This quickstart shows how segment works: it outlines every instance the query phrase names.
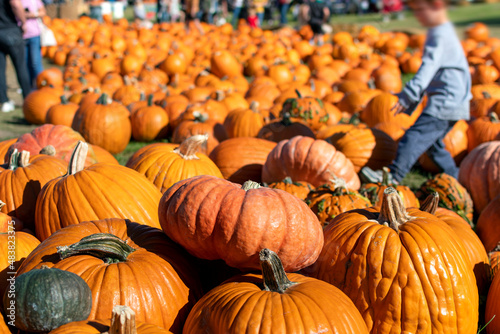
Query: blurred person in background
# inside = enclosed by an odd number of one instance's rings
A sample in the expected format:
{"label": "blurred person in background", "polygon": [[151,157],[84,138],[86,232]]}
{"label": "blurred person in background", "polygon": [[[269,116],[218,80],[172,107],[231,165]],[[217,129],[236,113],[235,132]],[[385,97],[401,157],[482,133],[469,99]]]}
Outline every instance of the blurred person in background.
{"label": "blurred person in background", "polygon": [[9,55],[16,70],[17,79],[22,91],[23,99],[30,93],[31,89],[25,56],[25,47],[22,35],[26,28],[26,14],[23,6],[20,0],[0,0],[0,103],[2,112],[9,112],[15,109],[14,101],[10,100],[7,95],[6,70],[6,56]]}
{"label": "blurred person in background", "polygon": [[238,24],[239,18],[243,8],[244,4],[244,0],[233,0],[232,5],[233,9],[232,26],[236,28]]}
{"label": "blurred person in background", "polygon": [[262,25],[264,21],[265,7],[267,4],[268,0],[252,0],[250,7],[252,7],[253,6],[256,11],[256,14],[259,20],[259,26],[263,26]]}
{"label": "blurred person in background", "polygon": [[309,26],[310,26],[313,33],[314,34],[313,39],[311,42],[316,45],[323,45],[323,37],[324,33],[323,26],[325,24],[329,21],[330,13],[328,6],[321,0],[311,0],[308,6],[304,8],[305,12],[304,15],[307,17]]}
{"label": "blurred person in background", "polygon": [[45,7],[41,0],[21,0],[22,4],[25,9],[26,24],[26,28],[23,35],[23,38],[25,42],[25,56],[28,69],[29,79],[33,88],[36,87],[36,78],[43,69],[41,51],[41,41],[40,37],[41,31],[38,22],[39,19],[46,15]]}
{"label": "blurred person in background", "polygon": [[288,23],[287,16],[288,11],[290,6],[290,0],[279,0],[278,6],[280,14],[280,25],[285,25]]}

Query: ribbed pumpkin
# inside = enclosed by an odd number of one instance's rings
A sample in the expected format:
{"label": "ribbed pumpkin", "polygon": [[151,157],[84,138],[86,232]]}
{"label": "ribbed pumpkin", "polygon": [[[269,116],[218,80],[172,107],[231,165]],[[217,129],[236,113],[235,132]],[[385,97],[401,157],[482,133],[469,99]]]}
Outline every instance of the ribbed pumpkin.
{"label": "ribbed pumpkin", "polygon": [[459,237],[462,240],[470,260],[471,266],[474,272],[481,302],[486,298],[490,280],[490,271],[489,258],[484,246],[478,236],[471,227],[467,221],[454,212],[452,211],[438,206],[440,201],[440,197],[438,193],[435,192],[431,194],[423,201],[420,210],[431,213],[449,225]]}
{"label": "ribbed pumpkin", "polygon": [[172,332],[157,326],[141,322],[136,322],[135,317],[135,312],[128,306],[117,305],[113,309],[111,319],[103,320],[88,320],[72,322],[52,330],[49,334],[114,334],[125,334],[129,333],[142,334],[171,334]]}
{"label": "ribbed pumpkin", "polygon": [[368,183],[362,185],[359,192],[368,198],[374,206],[380,207],[382,204],[384,192],[388,187],[393,187],[398,193],[402,200],[405,207],[412,207],[419,208],[419,201],[415,195],[409,187],[404,185],[400,185],[390,184],[388,180],[388,176],[389,172],[388,168],[384,167],[383,169],[383,178],[382,182],[378,183]]}
{"label": "ribbed pumpkin", "polygon": [[75,115],[72,126],[72,128],[82,134],[86,141],[90,143],[101,147],[113,154],[121,153],[129,143],[131,135],[131,125],[129,117],[129,111],[121,104],[110,100],[106,94],[103,94],[97,102],[85,108],[80,108]]}
{"label": "ribbed pumpkin", "polygon": [[368,332],[361,316],[351,301],[339,290],[331,285],[321,281],[298,274],[286,274],[279,258],[275,253],[267,249],[262,249],[259,254],[262,271],[262,275],[250,274],[236,277],[213,289],[196,304],[188,317],[183,333],[189,334],[206,333],[314,333],[325,332],[343,334],[362,334]]}
{"label": "ribbed pumpkin", "polygon": [[492,251],[497,245],[500,239],[500,230],[499,225],[500,217],[500,194],[492,200],[489,203],[484,209],[479,216],[476,227],[476,232],[483,243],[485,247],[488,252]]}
{"label": "ribbed pumpkin", "polygon": [[11,138],[13,139],[9,139],[2,141],[0,141],[0,164],[4,164],[6,161],[4,158],[10,146],[16,142],[18,138]]}
{"label": "ribbed pumpkin", "polygon": [[280,189],[285,191],[300,198],[300,199],[305,200],[310,191],[312,191],[314,187],[307,182],[301,181],[294,181],[288,177],[282,181],[278,182],[274,182],[267,185],[269,188],[276,189]]}
{"label": "ribbed pumpkin", "polygon": [[8,273],[16,272],[19,267],[27,256],[40,244],[40,241],[30,234],[23,232],[16,228],[16,226],[12,224],[12,228],[8,231],[0,233],[0,293],[3,297],[5,291],[9,288],[10,282],[8,279],[13,275]]}
{"label": "ribbed pumpkin", "polygon": [[323,103],[320,99],[313,97],[302,97],[299,91],[297,89],[297,98],[291,98],[286,100],[283,104],[282,110],[280,114],[280,118],[285,112],[289,114],[292,120],[297,119],[305,121],[312,130],[317,130],[328,121],[328,115],[324,108]]}
{"label": "ribbed pumpkin", "polygon": [[481,144],[473,150],[465,157],[460,166],[458,181],[470,192],[475,208],[479,214],[493,198],[500,194],[500,142],[499,140]]}
{"label": "ribbed pumpkin", "polygon": [[241,75],[243,71],[243,68],[233,55],[227,50],[220,50],[213,53],[210,59],[211,71],[213,74],[220,78]]}
{"label": "ribbed pumpkin", "polygon": [[468,148],[469,152],[473,150],[476,147],[485,142],[492,141],[500,134],[500,122],[497,114],[493,112],[487,116],[481,117],[472,121],[469,126],[467,131],[468,143]]}
{"label": "ribbed pumpkin", "polygon": [[430,214],[413,208],[406,210],[397,192],[391,187],[385,191],[382,207],[356,210],[339,215],[325,228],[325,243],[322,253],[316,262],[308,271],[312,276],[329,282],[344,291],[352,300],[362,315],[371,333],[442,333],[446,332],[461,333],[475,333],[477,329],[479,301],[474,275],[464,245],[453,229],[441,220]]}
{"label": "ribbed pumpkin", "polygon": [[416,121],[422,110],[422,106],[420,104],[410,116],[404,113],[394,115],[394,111],[391,110],[394,105],[398,100],[397,96],[387,93],[381,93],[370,100],[370,101],[363,110],[360,115],[362,121],[366,123],[370,128],[380,123],[395,120],[404,128],[407,129]]}
{"label": "ribbed pumpkin", "polygon": [[486,334],[493,334],[497,333],[500,329],[500,320],[498,314],[500,309],[500,305],[498,295],[500,292],[500,275],[495,274],[488,292],[485,311],[485,320],[488,324],[486,327]]}
{"label": "ribbed pumpkin", "polygon": [[59,125],[63,125],[71,127],[74,116],[79,106],[77,103],[69,102],[67,97],[63,95],[60,99],[62,103],[54,105],[49,109],[47,113],[45,122],[50,124]]}
{"label": "ribbed pumpkin", "polygon": [[61,269],[77,274],[88,284],[92,292],[92,310],[87,320],[107,319],[111,317],[113,307],[117,305],[128,305],[135,311],[137,320],[162,327],[178,334],[192,306],[200,296],[199,282],[193,269],[189,255],[165,236],[161,230],[122,219],[113,218],[102,220],[85,222],[77,226],[69,226],[53,234],[29,255],[18,270],[19,275],[45,265],[49,267]]}
{"label": "ribbed pumpkin", "polygon": [[256,182],[261,182],[262,167],[266,161],[268,155],[276,145],[276,143],[263,139],[255,138],[247,138],[242,137],[238,138],[233,138],[223,141],[213,149],[209,156],[212,161],[218,166],[224,178],[232,182],[242,184],[248,180],[252,180]]}
{"label": "ribbed pumpkin", "polygon": [[[9,148],[8,152],[5,156],[6,161],[10,158],[10,154],[16,149],[20,152],[24,150],[30,152],[31,155],[42,154],[52,155],[65,161],[69,162],[71,155],[78,141],[85,141],[83,137],[80,134],[69,127],[64,125],[56,125],[46,124],[36,128],[29,133],[24,134],[18,138],[16,142]],[[95,154],[93,147],[89,147],[86,160],[84,165],[89,166],[99,161],[98,157]]]}
{"label": "ribbed pumpkin", "polygon": [[165,137],[167,133],[167,128],[169,121],[168,116],[164,109],[153,104],[153,94],[148,97],[147,105],[139,108],[130,114],[131,128],[133,138],[137,141],[148,142],[156,139],[160,139]]}
{"label": "ribbed pumpkin", "polygon": [[240,137],[256,137],[261,129],[265,123],[264,115],[260,111],[256,102],[252,102],[249,109],[237,109],[230,112],[226,117],[223,124],[225,128],[229,138]]}
{"label": "ribbed pumpkin", "polygon": [[464,219],[472,226],[473,216],[473,203],[469,193],[456,179],[449,175],[444,173],[441,173],[434,176],[422,184],[417,194],[420,200],[424,200],[425,198],[433,193],[437,193],[439,196],[439,206],[455,212]]}
{"label": "ribbed pumpkin", "polygon": [[329,181],[331,177],[332,173],[345,180],[348,188],[354,190],[358,190],[360,186],[360,181],[356,173],[352,162],[341,152],[335,149],[336,148],[323,140],[316,140],[309,137],[296,136],[291,139],[279,142],[276,146],[269,154],[262,170],[262,181],[268,183],[279,181],[288,176],[293,179],[306,181],[317,187]]}
{"label": "ribbed pumpkin", "polygon": [[38,197],[36,204],[36,236],[43,241],[56,231],[64,227],[80,223],[87,220],[111,218],[117,217],[131,219],[141,224],[159,227],[157,208],[161,194],[157,188],[144,176],[133,170],[123,166],[106,163],[97,163],[85,169],[83,163],[85,158],[87,143],[79,142],[70,161],[67,174],[62,177],[51,180],[43,188]]}
{"label": "ribbed pumpkin", "polygon": [[281,118],[271,122],[263,126],[259,131],[256,137],[276,142],[280,142],[281,140],[290,139],[295,136],[299,135],[308,137],[315,138],[314,132],[311,129],[304,121],[291,121],[289,113],[283,113]]}
{"label": "ribbed pumpkin", "polygon": [[175,183],[188,178],[199,175],[210,175],[223,178],[219,169],[209,157],[202,153],[197,153],[202,145],[206,145],[207,135],[196,135],[186,139],[179,145],[158,143],[149,145],[142,148],[133,155],[128,161],[126,166],[135,170],[144,175],[163,193]]}
{"label": "ribbed pumpkin", "polygon": [[322,228],[316,217],[302,200],[282,190],[263,187],[252,181],[245,182],[243,186],[211,176],[198,176],[176,183],[164,193],[159,206],[160,222],[163,230],[171,239],[180,244],[189,252],[199,258],[211,260],[222,259],[230,266],[243,270],[259,269],[258,252],[263,248],[270,248],[278,253],[288,271],[298,270],[313,263],[321,250],[323,243]]}
{"label": "ribbed pumpkin", "polygon": [[25,99],[23,103],[23,113],[25,118],[28,123],[33,124],[44,124],[46,120],[46,115],[48,111],[51,107],[60,103],[60,92],[54,88],[44,87],[38,90],[35,90],[28,94]]}
{"label": "ribbed pumpkin", "polygon": [[35,217],[34,212],[37,198],[42,188],[47,182],[64,174],[67,168],[64,162],[60,159],[44,155],[37,155],[30,158],[30,154],[26,151],[20,152],[14,151],[10,157],[10,163],[0,166],[0,200],[6,204],[1,208],[2,212],[18,218],[24,223],[27,228],[34,231],[34,223]]}
{"label": "ribbed pumpkin", "polygon": [[397,147],[397,143],[388,135],[384,132],[380,130],[372,128],[363,128],[357,127],[347,131],[334,134],[326,140],[331,143],[337,150],[341,152],[353,163],[355,171],[359,172],[363,167],[367,166],[375,170],[379,169],[390,164],[396,155]]}
{"label": "ribbed pumpkin", "polygon": [[5,203],[0,200],[0,229],[0,233],[7,233],[12,230],[19,231],[23,230],[24,226],[24,223],[18,218],[5,214],[6,213],[1,212],[2,209],[5,205]]}
{"label": "ribbed pumpkin", "polygon": [[92,298],[90,289],[86,282],[76,274],[63,270],[42,266],[41,268],[20,274],[16,277],[14,284],[15,292],[5,294],[3,300],[4,310],[13,304],[16,312],[15,323],[16,328],[30,332],[46,332],[70,322],[84,320],[89,316],[92,304]]}
{"label": "ribbed pumpkin", "polygon": [[344,180],[333,176],[330,182],[324,185],[318,187],[310,191],[305,201],[311,209],[317,216],[319,220],[324,226],[329,224],[331,220],[341,213],[351,210],[364,208],[368,208],[372,205],[369,200],[358,192],[350,190],[347,188]]}

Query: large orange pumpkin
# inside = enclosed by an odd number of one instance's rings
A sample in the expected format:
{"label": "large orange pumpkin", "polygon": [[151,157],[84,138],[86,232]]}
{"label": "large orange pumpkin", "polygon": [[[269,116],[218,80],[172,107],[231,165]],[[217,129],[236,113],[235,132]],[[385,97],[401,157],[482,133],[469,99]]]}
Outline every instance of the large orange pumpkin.
{"label": "large orange pumpkin", "polygon": [[282,190],[263,187],[252,181],[245,182],[243,186],[211,176],[198,176],[176,183],[164,193],[159,206],[160,222],[164,231],[171,239],[180,244],[189,252],[199,258],[212,260],[222,259],[230,266],[244,270],[259,269],[258,252],[263,248],[269,248],[278,253],[288,271],[295,271],[313,263],[321,250],[323,242],[322,228],[316,217],[302,200]]}
{"label": "large orange pumpkin", "polygon": [[175,183],[188,178],[199,175],[212,175],[223,179],[223,177],[219,169],[209,157],[202,153],[198,153],[201,146],[206,145],[207,135],[195,135],[183,141],[180,145],[159,143],[149,145],[142,148],[133,155],[126,164],[126,166],[135,170],[144,175],[163,193]]}
{"label": "large orange pumpkin", "polygon": [[360,186],[360,181],[355,171],[353,164],[345,155],[323,140],[316,140],[310,137],[296,136],[291,139],[279,142],[276,146],[269,154],[262,170],[262,181],[268,183],[279,181],[288,176],[293,179],[306,181],[317,187],[328,182],[333,174],[340,178],[344,179],[349,189],[358,190]]}
{"label": "large orange pumpkin", "polygon": [[53,179],[44,186],[38,197],[36,204],[36,233],[38,238],[43,241],[56,231],[64,227],[80,223],[87,220],[111,218],[115,217],[132,219],[142,224],[159,227],[157,207],[161,194],[157,188],[141,174],[127,167],[106,163],[98,163],[84,169],[84,163],[87,143],[79,142],[70,161],[67,174],[59,178]]}
{"label": "large orange pumpkin", "polygon": [[114,218],[102,220],[84,222],[77,226],[69,226],[55,233],[28,256],[19,269],[17,275],[39,268],[43,265],[72,272],[80,276],[89,286],[92,292],[92,308],[88,320],[106,319],[111,317],[113,307],[117,305],[128,305],[135,311],[137,320],[162,327],[177,333],[181,332],[181,327],[191,308],[200,296],[200,285],[191,264],[192,259],[177,245],[167,238],[161,230],[126,220]]}
{"label": "large orange pumpkin", "polygon": [[338,287],[351,298],[361,313],[371,333],[441,333],[448,332],[469,334],[477,331],[479,300],[473,270],[463,243],[453,229],[441,220],[430,214],[413,208],[406,210],[397,192],[391,187],[385,191],[384,200],[380,209],[371,208],[351,211],[337,216],[325,229],[325,243],[322,253],[314,265],[308,269],[312,276],[326,281]]}
{"label": "large orange pumpkin", "polygon": [[351,301],[339,290],[331,285],[321,281],[298,274],[286,274],[279,258],[276,253],[264,248],[259,254],[262,271],[262,275],[250,274],[236,277],[213,289],[196,304],[189,315],[184,328],[184,333],[196,334],[207,333],[314,333],[363,334],[368,332],[360,314]]}

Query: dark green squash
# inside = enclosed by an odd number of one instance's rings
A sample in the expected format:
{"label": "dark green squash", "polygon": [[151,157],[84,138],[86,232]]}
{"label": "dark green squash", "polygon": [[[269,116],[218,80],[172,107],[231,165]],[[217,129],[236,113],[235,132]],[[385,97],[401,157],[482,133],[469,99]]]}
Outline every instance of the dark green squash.
{"label": "dark green squash", "polygon": [[70,322],[84,320],[90,315],[92,303],[91,290],[85,281],[76,274],[55,268],[50,268],[43,265],[41,269],[35,269],[16,277],[14,285],[15,291],[8,289],[4,296],[3,303],[8,319],[13,320],[8,310],[15,308],[15,326],[19,329],[31,332],[44,332],[52,330]]}

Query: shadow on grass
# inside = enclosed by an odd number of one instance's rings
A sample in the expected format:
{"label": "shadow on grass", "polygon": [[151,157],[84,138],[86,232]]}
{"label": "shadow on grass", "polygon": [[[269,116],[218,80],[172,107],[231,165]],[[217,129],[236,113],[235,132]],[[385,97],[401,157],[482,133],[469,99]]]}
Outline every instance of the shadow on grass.
{"label": "shadow on grass", "polygon": [[[486,19],[482,19],[481,22],[491,27],[492,26],[499,26],[500,28],[500,16],[498,16],[498,17]],[[472,20],[468,20],[454,21],[454,24],[457,26],[464,27],[469,25],[478,21],[477,19],[470,19]]]}

